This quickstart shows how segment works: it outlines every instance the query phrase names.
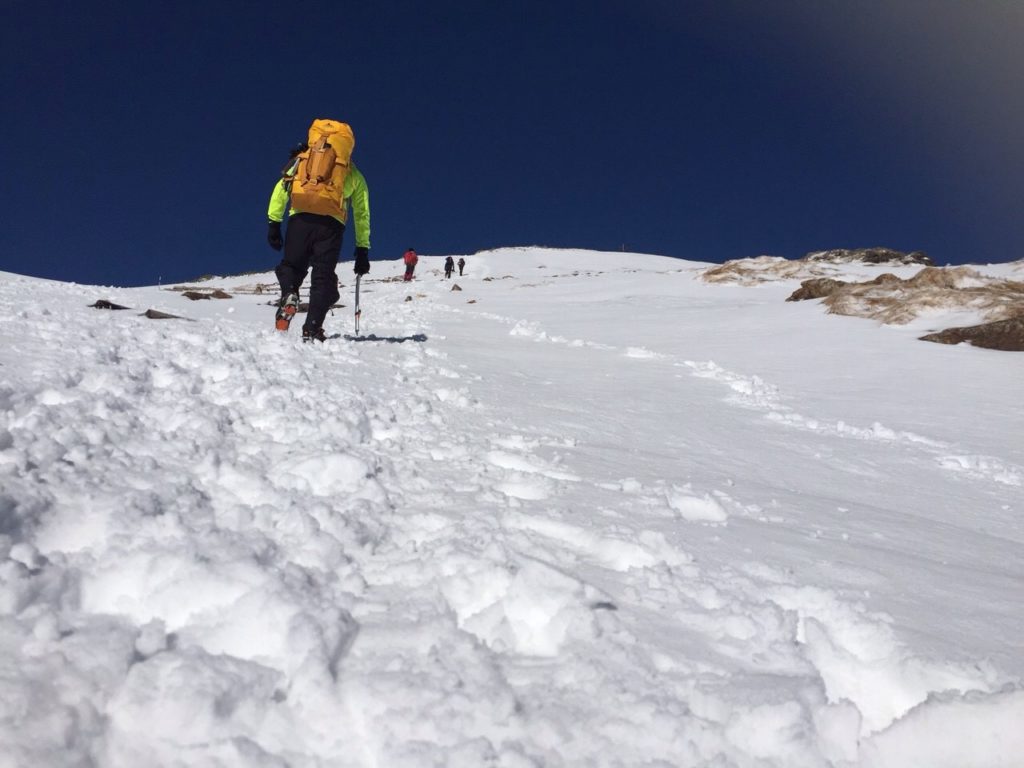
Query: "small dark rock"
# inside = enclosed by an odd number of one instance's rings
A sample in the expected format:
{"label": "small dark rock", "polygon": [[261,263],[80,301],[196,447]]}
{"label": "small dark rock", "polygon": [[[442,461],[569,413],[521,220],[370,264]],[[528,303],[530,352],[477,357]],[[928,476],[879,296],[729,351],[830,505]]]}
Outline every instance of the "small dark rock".
{"label": "small dark rock", "polygon": [[166,319],[188,319],[182,317],[152,309],[149,309],[141,315],[150,319],[155,319],[159,320]]}

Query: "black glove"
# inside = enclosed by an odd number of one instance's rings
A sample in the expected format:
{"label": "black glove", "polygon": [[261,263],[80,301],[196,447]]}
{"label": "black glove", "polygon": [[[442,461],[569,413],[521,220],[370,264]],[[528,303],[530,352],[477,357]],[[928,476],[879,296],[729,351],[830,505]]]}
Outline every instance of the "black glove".
{"label": "black glove", "polygon": [[354,273],[357,275],[362,275],[366,274],[370,271],[369,252],[368,248],[362,247],[357,247],[355,250],[355,256]]}
{"label": "black glove", "polygon": [[269,221],[268,224],[268,234],[267,236],[269,245],[276,251],[280,251],[283,246],[283,241],[280,222]]}

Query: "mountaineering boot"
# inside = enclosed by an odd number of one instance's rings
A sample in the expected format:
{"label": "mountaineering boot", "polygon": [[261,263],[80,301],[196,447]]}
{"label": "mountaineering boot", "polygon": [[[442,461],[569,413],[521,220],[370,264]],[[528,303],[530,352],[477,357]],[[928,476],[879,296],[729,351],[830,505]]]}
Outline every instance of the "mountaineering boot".
{"label": "mountaineering boot", "polygon": [[317,341],[324,342],[326,339],[326,335],[322,327],[321,328],[313,329],[303,328],[302,335],[302,341],[305,342]]}
{"label": "mountaineering boot", "polygon": [[282,331],[287,331],[291,321],[299,308],[299,297],[297,293],[289,293],[280,300],[275,319],[275,325],[277,330]]}

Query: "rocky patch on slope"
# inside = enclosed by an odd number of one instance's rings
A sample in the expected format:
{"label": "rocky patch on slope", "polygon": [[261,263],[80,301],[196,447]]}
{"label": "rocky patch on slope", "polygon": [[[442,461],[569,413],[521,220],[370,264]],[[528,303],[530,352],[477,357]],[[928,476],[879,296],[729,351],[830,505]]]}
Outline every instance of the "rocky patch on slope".
{"label": "rocky patch on slope", "polygon": [[988,277],[969,267],[936,268],[927,267],[907,280],[886,272],[870,281],[850,282],[828,278],[814,278],[803,281],[799,289],[788,297],[787,302],[821,298],[829,313],[870,318],[886,324],[903,325],[927,313],[959,311],[972,311],[987,321],[973,326],[953,328],[923,336],[923,340],[954,344],[966,341],[976,346],[1002,350],[1024,351],[1024,282]]}
{"label": "rocky patch on slope", "polygon": [[952,328],[920,337],[921,340],[947,344],[969,343],[974,346],[997,350],[1012,351],[1024,351],[1024,314],[1009,319],[965,327]]}
{"label": "rocky patch on slope", "polygon": [[802,260],[810,262],[847,263],[882,264],[891,265],[910,265],[919,264],[925,266],[936,266],[931,258],[925,253],[917,251],[907,253],[883,247],[854,249],[834,249],[808,253]]}
{"label": "rocky patch on slope", "polygon": [[829,313],[870,318],[888,324],[905,324],[926,313],[944,311],[973,311],[989,322],[1007,319],[1024,313],[1024,283],[988,277],[969,267],[934,268],[928,266],[906,280],[887,273],[865,282],[849,282],[833,279],[807,279],[786,301],[823,298]]}
{"label": "rocky patch on slope", "polygon": [[[729,283],[747,286],[791,280],[801,280],[800,286],[786,301],[822,299],[828,313],[869,318],[885,324],[904,325],[923,316],[970,312],[978,318],[980,324],[953,328],[920,337],[924,340],[953,344],[965,341],[976,346],[1002,350],[1024,350],[1024,280],[990,277],[969,266],[937,268],[923,252],[906,253],[885,248],[862,248],[812,252],[798,260],[767,256],[729,261],[702,271],[701,277],[709,283]],[[850,281],[850,264],[906,266],[920,264],[925,267],[907,279],[888,272],[862,282]],[[1024,260],[1008,266],[1010,275],[1024,274]]]}
{"label": "rocky patch on slope", "polygon": [[935,266],[926,254],[917,251],[908,253],[880,247],[853,249],[838,249],[810,252],[801,259],[794,260],[781,257],[764,255],[751,258],[732,260],[705,270],[702,275],[705,281],[713,283],[734,283],[742,285],[755,285],[779,280],[825,278],[839,274],[842,265],[857,264],[901,266],[919,264],[925,266]]}
{"label": "rocky patch on slope", "polygon": [[835,270],[823,265],[812,264],[799,260],[793,260],[775,256],[761,256],[727,261],[722,264],[704,270],[701,276],[708,283],[732,283],[747,286],[792,279],[806,279],[823,276]]}

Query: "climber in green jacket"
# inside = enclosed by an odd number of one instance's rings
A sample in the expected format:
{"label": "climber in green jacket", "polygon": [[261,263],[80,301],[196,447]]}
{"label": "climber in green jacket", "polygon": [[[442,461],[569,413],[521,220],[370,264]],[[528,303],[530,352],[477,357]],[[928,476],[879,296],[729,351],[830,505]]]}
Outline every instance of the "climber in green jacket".
{"label": "climber in green jacket", "polygon": [[[323,322],[328,310],[339,298],[336,270],[350,206],[354,217],[356,246],[354,256],[354,272],[358,275],[369,273],[370,222],[368,189],[364,176],[350,160],[346,163],[342,160],[355,142],[347,125],[327,120],[315,120],[310,130],[310,141],[296,148],[273,190],[268,207],[268,243],[276,250],[284,250],[283,258],[275,270],[280,284],[281,298],[276,316],[276,328],[286,331],[299,306],[299,288],[311,269],[309,310],[303,328],[303,340],[324,340]],[[281,225],[290,200],[291,206],[285,237],[282,237]],[[309,183],[311,167],[326,175]],[[332,172],[335,181],[344,181],[340,184],[331,185]],[[348,146],[344,144],[347,130]]]}

